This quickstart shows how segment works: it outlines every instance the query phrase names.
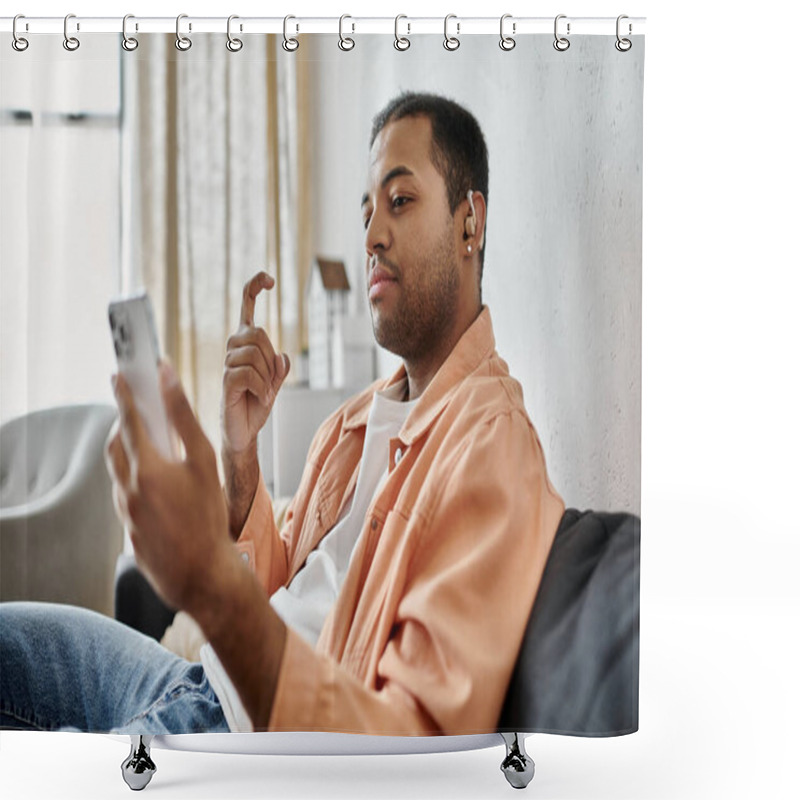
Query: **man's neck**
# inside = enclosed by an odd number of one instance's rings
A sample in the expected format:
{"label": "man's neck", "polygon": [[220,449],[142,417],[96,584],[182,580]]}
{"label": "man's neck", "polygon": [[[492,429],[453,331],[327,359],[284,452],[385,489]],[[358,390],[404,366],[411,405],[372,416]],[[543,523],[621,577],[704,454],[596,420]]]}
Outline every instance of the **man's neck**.
{"label": "man's neck", "polygon": [[427,353],[421,359],[410,360],[404,359],[404,364],[408,380],[408,394],[405,400],[415,400],[422,395],[463,335],[481,313],[482,306],[479,306],[476,313],[467,322],[455,327],[448,336],[444,338],[435,350]]}

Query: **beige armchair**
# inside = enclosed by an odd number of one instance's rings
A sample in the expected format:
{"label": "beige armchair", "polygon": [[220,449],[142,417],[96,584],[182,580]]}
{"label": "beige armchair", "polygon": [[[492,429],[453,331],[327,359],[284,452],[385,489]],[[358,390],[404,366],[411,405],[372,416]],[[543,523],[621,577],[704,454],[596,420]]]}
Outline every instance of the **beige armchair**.
{"label": "beige armchair", "polygon": [[103,457],[104,443],[116,415],[116,408],[108,405],[76,405],[45,409],[8,421],[0,427],[0,600],[32,600],[74,604],[113,616],[114,575],[116,559],[122,549],[123,531],[114,511],[110,483]]}

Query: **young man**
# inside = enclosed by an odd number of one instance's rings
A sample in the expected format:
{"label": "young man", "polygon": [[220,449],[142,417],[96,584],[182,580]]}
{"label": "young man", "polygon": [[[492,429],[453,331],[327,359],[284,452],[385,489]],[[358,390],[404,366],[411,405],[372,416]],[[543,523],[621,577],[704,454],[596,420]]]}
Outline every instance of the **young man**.
{"label": "young man", "polygon": [[[261,272],[244,287],[240,329],[229,339],[224,376],[223,440],[224,492],[219,485],[214,455],[170,366],[162,366],[162,389],[169,416],[185,447],[183,462],[164,462],[148,439],[123,379],[114,381],[121,422],[107,449],[118,511],[127,526],[140,564],[165,602],[194,616],[208,640],[200,665],[191,665],[119,625],[73,610],[24,606],[3,609],[2,724],[148,733],[212,730],[321,730],[387,734],[474,733],[495,730],[512,668],[564,504],[549,483],[539,441],[523,407],[522,392],[495,351],[489,310],[480,304],[489,166],[483,137],[475,118],[455,103],[430,95],[405,95],[393,100],[375,120],[363,211],[369,302],[377,342],[403,358],[402,369],[349,401],[319,429],[309,452],[306,468],[282,530],[278,532],[257,464],[256,441],[290,365],[253,321],[255,299],[274,282]],[[45,670],[26,668],[38,658],[53,659]]]}

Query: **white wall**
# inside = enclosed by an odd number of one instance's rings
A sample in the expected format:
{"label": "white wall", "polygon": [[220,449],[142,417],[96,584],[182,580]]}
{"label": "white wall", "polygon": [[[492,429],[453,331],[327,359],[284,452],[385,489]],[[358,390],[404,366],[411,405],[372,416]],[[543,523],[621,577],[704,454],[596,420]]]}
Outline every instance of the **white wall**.
{"label": "white wall", "polygon": [[[575,39],[567,53],[556,53],[550,36],[524,37],[512,53],[501,52],[495,36],[465,38],[458,52],[446,53],[437,37],[416,38],[409,52],[397,53],[386,36],[360,36],[353,52],[340,53],[334,36],[316,36],[297,52],[313,62],[315,91],[308,101],[313,110],[316,252],[346,260],[355,308],[368,323],[359,204],[364,191],[371,117],[401,89],[436,91],[460,101],[474,113],[484,130],[490,157],[490,194],[483,298],[492,311],[498,350],[523,386],[527,407],[542,440],[552,478],[570,506],[640,510],[642,92],[644,43],[625,54],[618,53],[604,36]],[[386,353],[380,358],[381,372],[388,375],[398,362]]]}

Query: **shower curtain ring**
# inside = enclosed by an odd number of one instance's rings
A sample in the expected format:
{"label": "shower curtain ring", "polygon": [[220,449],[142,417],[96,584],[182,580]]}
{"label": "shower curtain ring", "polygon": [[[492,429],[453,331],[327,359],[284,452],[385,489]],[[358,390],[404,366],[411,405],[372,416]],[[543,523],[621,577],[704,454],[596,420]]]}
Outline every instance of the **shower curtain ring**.
{"label": "shower curtain ring", "polygon": [[[288,21],[296,19],[297,18],[291,15],[287,15],[284,19],[283,30],[283,36],[284,40],[282,43],[282,48],[288,52],[293,52],[297,50],[299,46],[299,42],[297,38],[289,37],[287,32],[288,28]],[[296,31],[299,32],[299,27],[296,25]]]}
{"label": "shower curtain ring", "polygon": [[[505,14],[501,17],[500,24],[500,40],[499,45],[502,50],[507,51],[513,50],[516,44],[516,42],[513,36],[507,36],[504,32],[504,24],[506,19],[512,18],[512,14]],[[512,22],[512,33],[516,34],[516,24]]]}
{"label": "shower curtain ring", "polygon": [[[407,19],[406,15],[400,14],[395,19],[395,36],[394,47],[399,51],[406,51],[411,45],[410,39],[399,36],[399,23],[400,19]],[[407,23],[408,33],[410,35],[410,23]]]}
{"label": "shower curtain ring", "polygon": [[[339,40],[338,45],[341,50],[345,51],[349,51],[353,49],[355,45],[354,39],[350,37],[344,37],[343,32],[343,24],[345,19],[352,19],[351,15],[345,14],[340,17],[339,24]],[[355,31],[355,23],[351,23],[353,34]]]}
{"label": "shower curtain ring", "polygon": [[[181,34],[180,27],[181,20],[188,18],[188,14],[179,14],[176,20],[176,34],[175,47],[181,51],[188,51],[192,46],[192,40],[188,37]],[[191,31],[191,22],[189,25],[189,31]]]}
{"label": "shower curtain ring", "polygon": [[448,33],[448,27],[450,19],[457,19],[456,14],[449,14],[445,17],[444,26],[444,40],[443,44],[444,48],[451,52],[457,50],[460,45],[460,41],[457,36],[460,32],[460,22],[456,22],[456,36],[452,38]]}
{"label": "shower curtain ring", "polygon": [[232,21],[240,18],[236,15],[232,15],[228,17],[227,26],[227,38],[226,47],[231,52],[237,52],[241,50],[243,46],[242,40],[232,36],[231,29],[231,25]]}
{"label": "shower curtain ring", "polygon": [[[570,48],[570,40],[559,35],[558,28],[559,20],[568,18],[563,14],[556,15],[554,26],[554,32],[555,40],[553,45],[556,50],[563,52]],[[570,32],[570,24],[568,21],[567,26],[567,36]]]}
{"label": "shower curtain ring", "polygon": [[122,28],[122,40],[121,44],[122,48],[129,52],[137,49],[139,44],[138,39],[127,35],[127,21],[130,19],[134,19],[134,15],[128,14],[123,17]]}
{"label": "shower curtain ring", "polygon": [[[64,36],[63,47],[70,52],[77,50],[80,45],[80,41],[75,37],[69,35],[68,28],[69,19],[73,19],[77,16],[74,14],[66,14],[64,21]],[[77,25],[77,30],[79,30],[79,25]]]}
{"label": "shower curtain ring", "polygon": [[20,37],[17,31],[17,22],[21,19],[25,19],[25,15],[18,14],[13,18],[12,31],[13,38],[12,41],[12,47],[18,52],[23,52],[28,48],[29,44],[28,40],[23,37]]}
{"label": "shower curtain ring", "polygon": [[[621,37],[620,32],[620,24],[622,19],[629,19],[628,15],[621,15],[617,18],[616,25],[616,39],[615,46],[618,51],[622,52],[626,52],[631,49],[632,43],[630,39]],[[630,23],[628,25],[628,29],[629,36],[632,31],[632,27]]]}

